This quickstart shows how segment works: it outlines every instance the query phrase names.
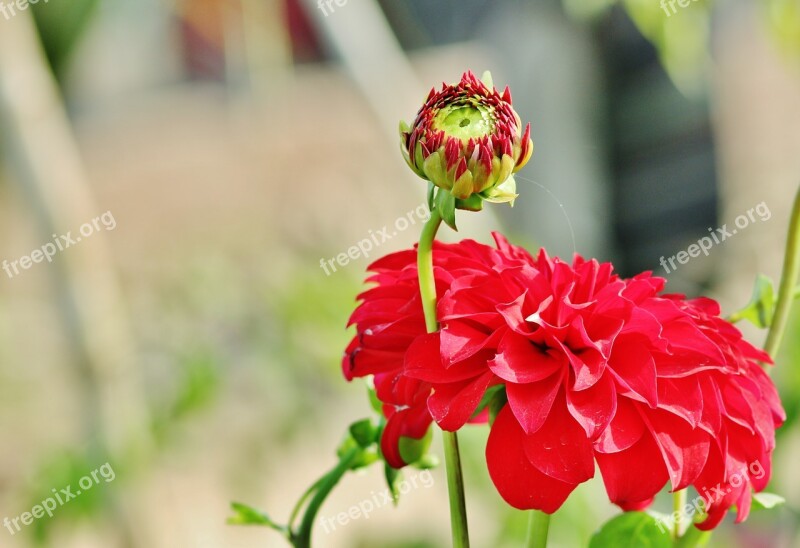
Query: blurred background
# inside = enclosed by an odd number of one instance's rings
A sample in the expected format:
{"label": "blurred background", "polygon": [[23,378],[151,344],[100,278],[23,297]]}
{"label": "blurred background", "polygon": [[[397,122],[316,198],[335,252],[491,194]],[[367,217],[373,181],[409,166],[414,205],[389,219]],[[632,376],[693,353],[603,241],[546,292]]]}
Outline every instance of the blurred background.
{"label": "blurred background", "polygon": [[[18,532],[0,527],[0,546],[197,548],[283,546],[281,536],[267,529],[226,526],[231,500],[248,502],[283,523],[304,489],[336,462],[334,451],[349,423],[371,414],[363,384],[343,381],[338,362],[350,335],[344,328],[371,257],[413,245],[422,224],[412,213],[424,202],[425,185],[406,168],[397,146],[398,120],[411,121],[431,85],[455,81],[464,70],[492,71],[497,86],[511,85],[518,113],[533,125],[534,157],[517,179],[521,195],[514,209],[496,206],[481,215],[461,214],[459,235],[490,242],[489,230],[503,230],[515,242],[569,258],[574,252],[613,261],[624,275],[648,269],[668,278],[671,291],[717,297],[728,314],[747,303],[757,273],[779,277],[791,202],[800,180],[800,6],[797,0],[705,0],[659,5],[658,0],[332,0],[127,0],[51,0],[34,5],[0,0],[0,258],[10,264],[0,277],[0,519],[16,517],[107,462],[117,474]],[[795,320],[774,373],[790,418],[780,433],[771,489],[789,500],[780,510],[753,513],[744,526],[723,525],[710,542],[715,547],[800,547],[800,431],[795,423],[800,399],[800,338]],[[398,503],[331,531],[317,527],[314,545],[325,547],[441,547],[450,542],[444,470],[436,469],[432,485],[411,489]],[[472,428],[462,435],[473,545],[500,547],[520,546],[527,518],[505,507],[489,481],[483,457],[486,428]],[[551,524],[552,546],[584,546],[593,531],[617,510],[607,502],[599,476],[577,490]],[[658,263],[762,203],[770,211],[718,246],[669,273]],[[385,488],[378,466],[347,477],[319,513],[330,518]],[[388,226],[392,239],[334,271],[320,265]],[[69,234],[85,236],[48,260],[13,270],[11,263]],[[83,226],[109,211],[115,222],[85,231]],[[752,342],[762,344],[764,332],[743,326]]]}

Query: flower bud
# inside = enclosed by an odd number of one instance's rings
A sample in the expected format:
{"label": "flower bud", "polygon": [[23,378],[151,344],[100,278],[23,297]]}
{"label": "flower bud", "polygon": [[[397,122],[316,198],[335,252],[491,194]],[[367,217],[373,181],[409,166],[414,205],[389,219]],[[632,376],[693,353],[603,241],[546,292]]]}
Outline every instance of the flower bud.
{"label": "flower bud", "polygon": [[529,161],[533,151],[533,144],[530,138],[530,123],[522,132],[520,118],[512,107],[512,98],[507,86],[501,95],[493,86],[488,71],[484,76],[484,81],[479,80],[472,72],[466,72],[458,84],[444,85],[439,93],[432,89],[425,103],[418,113],[412,127],[401,123],[401,141],[404,157],[413,171],[436,186],[447,191],[460,201],[456,206],[462,209],[480,209],[480,200],[500,203],[513,201],[517,195],[513,175]]}

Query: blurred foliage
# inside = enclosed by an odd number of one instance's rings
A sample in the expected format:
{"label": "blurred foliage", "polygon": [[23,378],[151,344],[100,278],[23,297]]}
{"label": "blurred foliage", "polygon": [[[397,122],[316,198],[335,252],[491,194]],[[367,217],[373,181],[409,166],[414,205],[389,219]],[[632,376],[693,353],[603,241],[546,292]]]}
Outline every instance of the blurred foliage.
{"label": "blurred foliage", "polygon": [[[61,495],[60,490],[70,488],[73,495],[78,495],[80,479],[89,475],[107,462],[98,451],[89,449],[83,452],[72,450],[54,452],[35,475],[36,479],[35,483],[29,486],[29,493],[25,496],[28,501],[27,508],[42,504],[43,500],[54,497],[53,488]],[[36,546],[52,546],[53,533],[60,525],[67,522],[73,525],[82,519],[93,518],[106,515],[111,506],[113,492],[104,478],[98,474],[99,483],[93,482],[93,488],[81,491],[80,495],[70,500],[66,500],[53,511],[53,516],[35,520],[31,526],[33,530],[32,543]],[[110,463],[114,476],[114,481],[119,481],[117,463]]]}
{"label": "blurred foliage", "polygon": [[182,420],[203,409],[210,407],[214,402],[219,393],[222,380],[217,360],[211,352],[198,352],[178,362],[181,377],[176,393],[167,401],[156,406],[153,419],[153,429],[157,442],[164,443],[170,439],[173,428]]}
{"label": "blurred foliage", "polygon": [[[682,0],[689,3],[686,7],[680,7],[677,0],[576,0],[563,0],[566,11],[577,19],[588,20],[599,18],[617,4],[623,8],[644,37],[654,45],[664,68],[678,89],[688,96],[697,96],[707,90],[710,59],[709,48],[714,0]],[[765,25],[780,47],[795,61],[800,60],[800,3],[796,0],[760,0],[759,5],[764,14]]]}
{"label": "blurred foliage", "polygon": [[39,32],[43,46],[51,66],[56,75],[60,76],[69,58],[91,18],[96,8],[99,4],[99,0],[71,0],[62,2],[55,1],[46,3],[40,2],[33,6],[33,13]]}
{"label": "blurred foliage", "polygon": [[796,0],[764,0],[763,5],[766,18],[773,35],[782,49],[796,60],[800,60],[800,3]]}
{"label": "blurred foliage", "polygon": [[762,274],[758,274],[752,296],[750,302],[742,309],[734,313],[728,318],[731,322],[735,323],[741,320],[747,320],[758,328],[764,329],[769,327],[772,323],[775,311],[776,301],[776,295],[773,282],[770,278]]}

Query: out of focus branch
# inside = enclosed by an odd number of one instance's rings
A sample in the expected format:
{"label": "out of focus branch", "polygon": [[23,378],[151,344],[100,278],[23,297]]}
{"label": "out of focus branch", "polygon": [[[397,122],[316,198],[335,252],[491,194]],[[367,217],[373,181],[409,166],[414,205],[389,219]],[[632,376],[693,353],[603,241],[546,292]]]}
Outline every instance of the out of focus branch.
{"label": "out of focus branch", "polygon": [[[134,348],[120,290],[114,272],[107,237],[98,231],[90,242],[65,250],[48,266],[56,286],[59,313],[72,349],[71,363],[75,364],[83,391],[79,396],[85,401],[87,436],[109,455],[110,462],[130,460],[131,453],[146,449],[150,442],[150,428],[139,377],[136,372]],[[57,86],[49,69],[29,12],[20,12],[0,31],[0,128],[4,157],[14,180],[27,196],[43,241],[51,241],[54,234],[66,234],[101,214],[89,187],[80,156]]]}

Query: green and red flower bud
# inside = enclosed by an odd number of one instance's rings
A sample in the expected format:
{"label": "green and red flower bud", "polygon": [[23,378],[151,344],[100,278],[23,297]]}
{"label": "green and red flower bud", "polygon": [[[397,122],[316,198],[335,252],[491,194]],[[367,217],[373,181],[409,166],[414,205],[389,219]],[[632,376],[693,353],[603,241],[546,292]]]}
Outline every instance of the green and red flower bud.
{"label": "green and red flower bud", "polygon": [[502,94],[494,88],[487,72],[482,82],[471,72],[466,72],[458,84],[444,85],[439,93],[432,89],[425,103],[418,113],[412,127],[401,123],[401,143],[405,160],[416,174],[463,201],[470,200],[468,204],[459,204],[463,208],[477,208],[473,196],[492,202],[513,202],[517,195],[513,175],[529,161],[533,151],[529,123],[523,131],[520,118],[512,107],[512,98],[507,86]]}

